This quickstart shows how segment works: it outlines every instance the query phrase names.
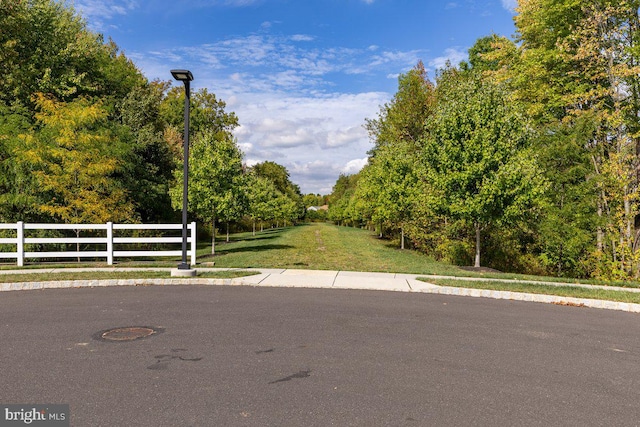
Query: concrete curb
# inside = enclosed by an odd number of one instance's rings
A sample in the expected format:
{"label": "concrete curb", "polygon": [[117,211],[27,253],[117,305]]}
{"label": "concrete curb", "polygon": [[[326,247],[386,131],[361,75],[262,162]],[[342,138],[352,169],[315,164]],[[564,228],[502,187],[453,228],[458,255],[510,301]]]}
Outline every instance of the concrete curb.
{"label": "concrete curb", "polygon": [[182,286],[186,285],[217,286],[239,286],[330,289],[372,290],[383,291],[425,293],[454,296],[500,299],[515,301],[532,302],[578,307],[584,307],[640,313],[640,304],[526,293],[440,286],[417,280],[412,275],[374,274],[370,275],[347,272],[321,272],[315,276],[312,272],[273,270],[269,272],[251,276],[225,279],[201,278],[131,279],[73,280],[6,283],[0,283],[0,292],[9,291],[96,287],[131,286]]}

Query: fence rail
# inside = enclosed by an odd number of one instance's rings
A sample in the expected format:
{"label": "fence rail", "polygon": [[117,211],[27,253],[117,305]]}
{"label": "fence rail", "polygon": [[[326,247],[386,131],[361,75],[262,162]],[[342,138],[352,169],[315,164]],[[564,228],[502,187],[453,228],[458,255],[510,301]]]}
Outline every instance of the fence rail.
{"label": "fence rail", "polygon": [[[0,238],[0,244],[16,245],[16,252],[0,252],[0,259],[16,259],[17,265],[22,267],[26,258],[106,258],[108,265],[113,265],[114,258],[121,257],[174,257],[183,255],[181,250],[114,250],[114,244],[122,245],[135,244],[176,244],[182,242],[182,237],[114,237],[114,231],[123,230],[182,230],[182,224],[114,224],[110,222],[103,224],[42,224],[18,222],[14,224],[0,224],[0,230],[16,230],[16,237],[8,238]],[[25,237],[25,230],[92,230],[105,231],[105,237]],[[104,245],[103,250],[67,251],[26,251],[24,246],[32,244],[81,244]],[[187,255],[190,259],[191,266],[196,264],[196,222],[191,222],[188,226],[187,242],[188,246]]]}

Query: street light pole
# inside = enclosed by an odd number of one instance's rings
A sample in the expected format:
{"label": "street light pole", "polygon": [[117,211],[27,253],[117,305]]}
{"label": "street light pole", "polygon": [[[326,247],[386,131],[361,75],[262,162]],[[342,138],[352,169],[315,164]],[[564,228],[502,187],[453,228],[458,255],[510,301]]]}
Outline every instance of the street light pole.
{"label": "street light pole", "polygon": [[[171,74],[175,79],[184,83],[185,91],[184,116],[184,139],[183,182],[183,195],[182,218],[182,258],[181,262],[178,266],[178,273],[175,275],[195,275],[195,270],[191,269],[187,261],[187,218],[188,196],[188,172],[189,168],[188,164],[189,156],[189,124],[190,102],[190,83],[193,79],[192,73],[188,70],[171,70]],[[196,238],[195,234],[192,238]]]}

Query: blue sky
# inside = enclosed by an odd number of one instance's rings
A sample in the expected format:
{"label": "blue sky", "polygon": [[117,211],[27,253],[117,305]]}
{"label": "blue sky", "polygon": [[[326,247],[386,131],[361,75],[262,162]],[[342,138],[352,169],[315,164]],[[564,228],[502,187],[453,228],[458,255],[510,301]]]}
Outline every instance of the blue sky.
{"label": "blue sky", "polygon": [[397,77],[422,60],[432,77],[448,60],[455,64],[467,58],[467,50],[480,37],[494,33],[507,36],[514,35],[513,14],[515,0],[174,0],[76,0],[71,3],[86,19],[90,28],[112,39],[149,79],[171,80],[170,68],[187,68],[194,74],[193,89],[206,88],[227,103],[227,110],[237,113],[241,126],[234,132],[250,166],[266,159],[284,165],[304,193],[328,194],[340,173],[355,173],[366,163],[367,151],[373,147],[363,126],[366,118],[376,118],[381,106],[391,99],[397,88]]}

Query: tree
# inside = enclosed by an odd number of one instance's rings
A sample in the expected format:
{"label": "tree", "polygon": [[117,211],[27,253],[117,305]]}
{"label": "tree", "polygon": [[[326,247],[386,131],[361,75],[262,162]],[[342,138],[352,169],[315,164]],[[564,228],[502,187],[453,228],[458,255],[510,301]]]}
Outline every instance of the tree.
{"label": "tree", "polygon": [[264,161],[253,166],[252,169],[255,174],[269,179],[275,186],[277,190],[284,194],[290,193],[299,194],[299,187],[291,181],[289,173],[285,167],[274,162],[270,161]]}
{"label": "tree", "polygon": [[112,98],[121,99],[134,87],[144,82],[144,77],[124,55],[118,54],[118,49],[114,42],[104,43],[101,36],[87,30],[86,24],[67,3],[50,0],[13,0],[0,2],[0,73],[3,77],[0,81],[0,101],[9,106],[25,106],[33,111],[35,104],[32,97],[35,93],[45,93],[65,102],[81,97]]}
{"label": "tree", "polygon": [[316,194],[310,193],[303,196],[303,203],[306,208],[313,206],[320,206],[324,205],[324,201],[323,197],[319,194]]}
{"label": "tree", "polygon": [[12,154],[16,160],[26,167],[31,168],[38,189],[39,211],[67,223],[135,222],[133,206],[124,187],[117,177],[123,165],[122,159],[127,148],[111,135],[105,125],[107,111],[99,104],[92,104],[86,100],[81,99],[68,103],[61,103],[39,94],[36,98],[36,104],[41,111],[35,116],[42,127],[39,131],[22,136],[23,146],[15,147]]}
{"label": "tree", "polygon": [[[278,192],[292,201],[295,205],[295,214],[283,216],[281,219],[289,219],[293,220],[304,217],[305,212],[305,208],[299,186],[291,182],[289,173],[285,167],[269,160],[255,165],[251,169],[256,176],[265,178],[271,181]],[[281,200],[286,203],[286,198]]]}
{"label": "tree", "polygon": [[400,230],[400,248],[405,249],[405,231],[407,223],[412,219],[417,197],[420,191],[415,152],[407,152],[406,146],[401,146],[391,150],[389,145],[378,150],[375,157],[369,159],[369,165],[362,170],[355,194],[355,198],[364,202],[360,207],[361,211],[370,212],[370,219],[377,224],[388,223],[398,226]]}
{"label": "tree", "polygon": [[332,189],[332,193],[329,197],[329,203],[328,218],[332,221],[342,224],[346,221],[351,222],[351,216],[349,212],[349,209],[352,204],[360,176],[360,174],[354,174],[350,175],[340,174]]}
{"label": "tree", "polygon": [[582,277],[588,276],[594,269],[587,261],[592,250],[599,221],[596,212],[597,203],[596,180],[584,178],[595,175],[588,151],[584,149],[591,139],[595,125],[593,121],[583,117],[575,123],[561,123],[555,126],[546,128],[544,133],[537,138],[534,147],[539,154],[540,164],[545,166],[543,172],[549,185],[549,191],[547,191],[545,208],[540,220],[540,233],[538,242],[541,250],[540,257],[545,265],[554,271],[559,276]]}
{"label": "tree", "polygon": [[246,176],[243,174],[233,176],[233,181],[230,190],[224,194],[223,207],[220,211],[220,219],[226,223],[226,242],[230,242],[229,227],[230,222],[239,220],[247,213],[249,206],[249,202],[245,186],[246,186]]}
{"label": "tree", "polygon": [[464,68],[471,68],[484,74],[493,76],[496,81],[501,81],[503,77],[510,78],[508,74],[516,61],[519,53],[516,44],[512,41],[505,37],[494,34],[479,38],[469,50],[469,64],[464,64]]}
{"label": "tree", "polygon": [[436,196],[432,199],[435,204],[434,211],[456,220],[462,220],[472,225],[475,233],[475,267],[480,267],[481,243],[481,233],[487,226],[498,223],[506,225],[524,216],[527,211],[533,207],[543,191],[542,182],[533,154],[529,149],[529,132],[525,118],[515,105],[510,103],[502,87],[481,77],[479,73],[472,71],[463,72],[450,68],[441,72],[437,82],[437,104],[434,114],[427,120],[428,136],[424,139],[423,161],[425,168],[423,178]]}
{"label": "tree", "polygon": [[398,90],[393,99],[382,108],[377,119],[367,121],[366,127],[375,146],[371,151],[368,164],[362,172],[355,198],[362,203],[353,203],[359,211],[370,213],[370,219],[376,223],[382,224],[386,222],[400,228],[400,245],[403,250],[405,246],[405,229],[412,216],[412,210],[415,205],[418,188],[417,169],[420,165],[416,160],[426,131],[425,122],[432,112],[434,104],[434,86],[428,79],[423,63],[419,62],[413,69],[399,77]]}
{"label": "tree", "polygon": [[[208,92],[205,87],[192,94],[191,98],[190,129],[193,134],[197,134],[205,131],[231,133],[238,125],[238,119],[234,113],[225,111],[226,106],[225,102],[216,98],[215,94]],[[184,91],[180,86],[176,86],[169,89],[164,99],[159,108],[159,114],[163,121],[170,127],[178,129],[182,129],[184,117],[183,113],[184,109]]]}
{"label": "tree", "polygon": [[[158,118],[158,103],[167,88],[159,84],[149,84],[141,73],[111,39],[105,42],[102,36],[88,30],[85,22],[68,2],[48,0],[15,0],[0,2],[0,68],[0,109],[2,115],[11,118],[4,124],[17,127],[12,129],[6,128],[6,135],[11,135],[10,146],[15,142],[16,135],[34,133],[23,129],[33,127],[36,134],[42,125],[35,116],[40,112],[37,94],[43,94],[50,100],[70,105],[77,101],[100,106],[107,114],[91,126],[96,133],[104,132],[109,134],[120,162],[114,179],[124,185],[130,201],[134,201],[136,212],[133,218],[149,221],[170,219],[172,214],[167,183],[172,180],[173,158],[161,136],[166,125]],[[18,162],[9,157],[0,179],[10,188],[21,188],[24,194],[3,198],[0,210],[7,210],[16,219],[52,220],[38,208],[44,202],[27,195],[40,194],[36,189],[31,191],[26,188],[32,166],[27,162]],[[10,156],[11,149],[5,149],[5,156]],[[16,117],[22,117],[19,125]]]}
{"label": "tree", "polygon": [[37,222],[43,214],[37,208],[38,186],[33,177],[31,165],[16,161],[14,154],[24,147],[22,135],[26,135],[33,132],[30,121],[30,114],[26,111],[21,111],[0,104],[0,222],[32,221]]}
{"label": "tree", "polygon": [[272,181],[266,178],[257,175],[252,171],[247,176],[246,192],[249,206],[248,213],[252,221],[253,229],[253,234],[255,237],[256,229],[256,222],[261,222],[271,219],[273,214],[273,200],[277,198],[279,193]]}
{"label": "tree", "polygon": [[[143,222],[167,221],[172,219],[174,213],[171,207],[171,200],[169,196],[169,189],[179,154],[172,151],[171,147],[164,136],[165,124],[160,117],[159,110],[168,86],[166,83],[156,81],[151,83],[135,88],[120,102],[120,125],[119,138],[126,142],[131,148],[130,156],[127,161],[125,180],[129,192],[135,196],[136,209]],[[181,146],[178,152],[183,151]]]}
{"label": "tree", "polygon": [[424,64],[420,61],[411,71],[398,77],[398,90],[391,102],[382,106],[377,119],[367,119],[365,127],[369,132],[370,137],[375,145],[370,155],[375,157],[376,151],[388,145],[407,144],[415,147],[423,137],[425,131],[424,124],[426,117],[428,117],[433,106],[434,98],[433,84],[428,80]]}
{"label": "tree", "polygon": [[[195,213],[197,217],[212,224],[212,254],[215,254],[216,221],[221,218],[229,220],[237,215],[236,199],[240,193],[239,186],[241,182],[239,178],[243,173],[242,154],[235,140],[225,132],[215,132],[211,130],[206,130],[196,135],[191,149],[189,163],[190,169],[189,173],[188,204],[190,210]],[[176,185],[171,189],[171,194],[173,205],[177,210],[182,204],[183,180],[182,168],[175,170]]]}
{"label": "tree", "polygon": [[517,98],[527,101],[530,110],[541,124],[557,127],[557,123],[579,126],[584,117],[595,125],[584,148],[591,160],[593,175],[583,179],[595,181],[592,195],[584,195],[594,200],[598,217],[594,253],[598,265],[596,274],[608,277],[637,277],[640,273],[639,233],[634,224],[638,212],[639,186],[638,171],[640,146],[640,115],[639,20],[638,13],[640,2],[633,0],[616,1],[610,0],[561,2],[550,0],[528,0],[520,2],[519,13],[516,19],[521,45],[521,56],[513,75]]}

